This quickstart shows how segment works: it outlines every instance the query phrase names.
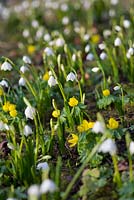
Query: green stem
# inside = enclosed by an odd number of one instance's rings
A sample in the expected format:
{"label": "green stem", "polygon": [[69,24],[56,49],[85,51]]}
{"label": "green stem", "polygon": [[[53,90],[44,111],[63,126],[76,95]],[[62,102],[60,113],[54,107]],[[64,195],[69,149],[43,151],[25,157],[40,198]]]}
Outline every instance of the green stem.
{"label": "green stem", "polygon": [[73,186],[81,174],[85,167],[89,162],[95,154],[99,148],[99,147],[103,141],[107,138],[107,133],[105,133],[101,138],[100,140],[97,144],[92,150],[90,154],[89,154],[87,158],[83,163],[76,173],[71,181],[67,187],[66,191],[64,192],[62,196],[62,200],[66,200],[67,199],[70,192]]}
{"label": "green stem", "polygon": [[122,184],[119,171],[118,167],[117,156],[116,155],[112,155],[112,158],[114,166],[114,172],[115,170],[114,176],[114,180],[117,184],[119,188],[120,188]]}

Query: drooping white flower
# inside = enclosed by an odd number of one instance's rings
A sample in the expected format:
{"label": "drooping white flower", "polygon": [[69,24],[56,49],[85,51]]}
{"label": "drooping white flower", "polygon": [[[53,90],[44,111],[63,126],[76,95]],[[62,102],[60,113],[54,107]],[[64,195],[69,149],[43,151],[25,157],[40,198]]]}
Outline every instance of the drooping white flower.
{"label": "drooping white flower", "polygon": [[85,53],[88,53],[90,50],[90,45],[88,43],[85,47]]}
{"label": "drooping white flower", "polygon": [[117,25],[114,27],[117,32],[119,32],[123,29],[118,25]]}
{"label": "drooping white flower", "polygon": [[6,71],[11,71],[12,70],[12,66],[9,62],[5,61],[1,66],[1,70]]}
{"label": "drooping white flower", "polygon": [[107,54],[104,52],[103,51],[100,55],[100,59],[103,60],[105,60],[107,58]]}
{"label": "drooping white flower", "polygon": [[117,150],[115,142],[110,138],[108,139],[106,139],[100,146],[98,151],[101,152],[106,153],[110,153],[110,155],[115,155],[116,154],[116,150]]}
{"label": "drooping white flower", "polygon": [[86,60],[92,61],[94,59],[94,55],[92,53],[88,53],[86,57]]}
{"label": "drooping white flower", "polygon": [[9,126],[5,123],[2,121],[0,121],[0,129],[1,131],[5,130],[9,130]]}
{"label": "drooping white flower", "polygon": [[63,38],[60,38],[56,39],[55,43],[56,47],[62,47],[65,43],[64,39]]}
{"label": "drooping white flower", "polygon": [[27,192],[30,197],[34,196],[37,197],[40,195],[40,190],[38,185],[37,184],[33,184],[35,185],[32,185],[29,187]]}
{"label": "drooping white flower", "polygon": [[47,47],[44,49],[44,53],[48,56],[53,56],[54,54],[53,50],[49,47]]}
{"label": "drooping white flower", "polygon": [[46,33],[43,38],[44,38],[45,41],[48,42],[51,40],[51,37],[49,33]]}
{"label": "drooping white flower", "polygon": [[97,67],[93,67],[92,69],[92,73],[93,72],[95,73],[99,71],[99,68]]}
{"label": "drooping white flower", "polygon": [[100,43],[98,46],[100,50],[104,50],[106,47],[107,46],[103,43]]}
{"label": "drooping white flower", "polygon": [[85,34],[83,37],[84,41],[88,41],[90,37],[90,35],[89,34]]}
{"label": "drooping white flower", "polygon": [[114,42],[114,46],[119,47],[121,44],[121,39],[118,37],[117,37]]}
{"label": "drooping white flower", "polygon": [[76,81],[77,81],[76,75],[72,72],[70,72],[67,76],[66,81],[73,81],[71,82]]}
{"label": "drooping white flower", "polygon": [[48,179],[47,179],[43,181],[40,187],[40,192],[41,194],[49,192],[51,193],[55,192],[57,188],[55,184],[52,180]]}
{"label": "drooping white flower", "polygon": [[18,200],[15,198],[10,197],[5,200]]}
{"label": "drooping white flower", "polygon": [[113,89],[116,91],[120,89],[120,86],[115,86]]}
{"label": "drooping white flower", "polygon": [[69,22],[69,18],[66,16],[65,15],[62,19],[62,23],[63,25],[67,25]]}
{"label": "drooping white flower", "polygon": [[30,33],[28,29],[25,29],[22,34],[24,38],[25,38],[29,37]]}
{"label": "drooping white flower", "polygon": [[22,76],[19,80],[19,86],[25,86],[26,85],[26,81]]}
{"label": "drooping white flower", "polygon": [[23,65],[23,66],[20,67],[20,72],[24,73],[29,70],[28,67]]}
{"label": "drooping white flower", "polygon": [[48,85],[51,87],[56,85],[57,83],[56,79],[52,76],[51,75],[48,81]]}
{"label": "drooping white flower", "polygon": [[1,82],[0,80],[0,86],[7,87],[8,89],[8,82],[6,80],[2,80]]}
{"label": "drooping white flower", "polygon": [[31,23],[31,24],[33,28],[37,28],[39,25],[38,21],[37,20],[33,20]]}
{"label": "drooping white flower", "polygon": [[33,132],[30,126],[29,125],[25,125],[24,127],[24,131],[23,131],[25,136],[27,137],[28,136],[33,133]]}
{"label": "drooping white flower", "polygon": [[108,38],[111,34],[112,33],[111,30],[106,29],[106,30],[103,31],[103,34],[104,38]]}
{"label": "drooping white flower", "polygon": [[31,61],[31,59],[27,56],[23,56],[23,58],[22,58],[24,62],[24,63],[29,64],[33,63]]}
{"label": "drooping white flower", "polygon": [[131,155],[133,155],[134,153],[134,142],[132,140],[130,143],[129,150]]}
{"label": "drooping white flower", "polygon": [[93,127],[92,131],[96,133],[104,133],[105,129],[104,124],[99,121],[96,121]]}
{"label": "drooping white flower", "polygon": [[76,54],[73,54],[72,57],[72,61],[75,62],[76,60]]}
{"label": "drooping white flower", "polygon": [[131,23],[130,22],[130,21],[125,19],[123,22],[123,24],[124,28],[128,29],[129,28]]}
{"label": "drooping white flower", "polygon": [[118,4],[119,0],[112,0],[110,1],[111,5],[115,5]]}
{"label": "drooping white flower", "polygon": [[12,150],[16,149],[15,148],[15,147],[12,143],[8,142],[7,145],[8,148]]}
{"label": "drooping white flower", "polygon": [[68,10],[68,5],[66,3],[62,3],[64,4],[61,4],[61,11],[65,11],[64,12]]}
{"label": "drooping white flower", "polygon": [[25,110],[25,114],[26,118],[28,118],[32,120],[33,120],[36,113],[35,108],[31,106],[27,106],[27,108]]}
{"label": "drooping white flower", "polygon": [[43,163],[39,163],[37,166],[37,169],[40,170],[45,170],[49,171],[50,167],[49,169],[49,166],[47,162],[41,162]]}

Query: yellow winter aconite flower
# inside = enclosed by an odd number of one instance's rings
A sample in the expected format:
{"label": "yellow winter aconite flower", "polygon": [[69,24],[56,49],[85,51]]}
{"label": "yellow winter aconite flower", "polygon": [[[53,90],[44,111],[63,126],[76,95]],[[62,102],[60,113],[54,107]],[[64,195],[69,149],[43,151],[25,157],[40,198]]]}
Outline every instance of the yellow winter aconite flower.
{"label": "yellow winter aconite flower", "polygon": [[3,111],[8,112],[9,110],[10,102],[9,101],[5,103],[2,108],[3,108]]}
{"label": "yellow winter aconite flower", "polygon": [[52,112],[52,116],[56,118],[58,118],[60,115],[60,110],[55,110]]}
{"label": "yellow winter aconite flower", "polygon": [[0,89],[0,95],[1,97],[4,93],[3,89],[1,87]]}
{"label": "yellow winter aconite flower", "polygon": [[10,104],[9,107],[9,111],[15,110],[16,109],[16,105],[14,104]]}
{"label": "yellow winter aconite flower", "polygon": [[109,96],[110,94],[110,90],[109,89],[105,89],[104,91],[103,89],[103,96]]}
{"label": "yellow winter aconite flower", "polygon": [[36,49],[34,45],[29,45],[27,48],[27,50],[29,54],[33,54],[34,53]]}
{"label": "yellow winter aconite flower", "polygon": [[108,128],[113,129],[117,129],[119,126],[119,122],[114,119],[115,118],[110,118],[108,122],[109,122],[107,126]]}
{"label": "yellow winter aconite flower", "polygon": [[49,72],[47,71],[43,76],[43,80],[48,81],[50,76],[49,77]]}
{"label": "yellow winter aconite flower", "polygon": [[75,134],[71,134],[72,138],[67,140],[69,141],[68,142],[70,147],[74,147],[78,142],[78,136]]}
{"label": "yellow winter aconite flower", "polygon": [[95,44],[98,44],[100,40],[100,35],[99,34],[95,34],[91,37],[91,41]]}
{"label": "yellow winter aconite flower", "polygon": [[75,97],[71,97],[73,98],[70,98],[68,104],[72,107],[76,107],[74,106],[78,105],[78,101]]}
{"label": "yellow winter aconite flower", "polygon": [[11,117],[16,117],[17,115],[17,111],[15,110],[11,110],[9,113]]}
{"label": "yellow winter aconite flower", "polygon": [[81,123],[78,127],[77,125],[77,128],[79,132],[83,132],[88,130],[92,128],[93,128],[94,124],[94,122],[88,122],[87,120],[83,120],[82,125]]}

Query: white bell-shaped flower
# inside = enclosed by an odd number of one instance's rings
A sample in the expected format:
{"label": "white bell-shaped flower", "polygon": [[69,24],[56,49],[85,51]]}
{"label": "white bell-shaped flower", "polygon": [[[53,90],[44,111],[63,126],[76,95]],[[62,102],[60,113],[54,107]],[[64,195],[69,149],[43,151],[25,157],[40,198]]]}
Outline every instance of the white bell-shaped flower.
{"label": "white bell-shaped flower", "polygon": [[55,192],[57,188],[55,184],[52,180],[48,179],[47,179],[43,181],[40,187],[40,192],[41,194],[49,192],[51,193]]}
{"label": "white bell-shaped flower", "polygon": [[32,120],[33,120],[36,113],[35,108],[34,108],[31,106],[27,106],[27,108],[25,110],[25,114],[26,118],[28,118]]}
{"label": "white bell-shaped flower", "polygon": [[0,80],[0,86],[7,87],[8,89],[8,82],[6,80],[2,80],[1,82]]}
{"label": "white bell-shaped flower", "polygon": [[72,72],[70,72],[67,76],[66,81],[73,81],[71,82],[76,81],[77,81],[76,75]]}
{"label": "white bell-shaped flower", "polygon": [[121,46],[121,39],[118,37],[117,37],[114,42],[114,46],[118,47]]}
{"label": "white bell-shaped flower", "polygon": [[48,85],[51,87],[56,85],[57,83],[56,79],[52,76],[51,75],[48,81]]}
{"label": "white bell-shaped flower", "polygon": [[19,80],[19,86],[25,86],[26,84],[26,82],[24,78],[22,76]]}
{"label": "white bell-shaped flower", "polygon": [[20,67],[20,72],[24,73],[29,70],[28,67],[23,65],[23,66]]}
{"label": "white bell-shaped flower", "polygon": [[49,47],[47,47],[44,49],[44,53],[48,56],[53,56],[54,54],[53,50]]}
{"label": "white bell-shaped flower", "polygon": [[133,155],[134,153],[134,142],[132,140],[130,143],[129,150],[131,155]]}
{"label": "white bell-shaped flower", "polygon": [[12,70],[12,66],[9,62],[5,61],[1,66],[1,70],[6,71],[11,71]]}
{"label": "white bell-shaped flower", "polygon": [[28,189],[27,194],[28,192],[28,196],[33,197],[31,196],[35,197],[38,197],[40,194],[40,190],[38,185],[34,184],[35,185],[31,185]]}
{"label": "white bell-shaped flower", "polygon": [[24,134],[26,137],[33,133],[33,132],[30,126],[29,125],[25,125],[24,128]]}
{"label": "white bell-shaped flower", "polygon": [[110,138],[108,139],[107,139],[101,144],[99,148],[99,152],[108,153],[110,153],[110,155],[115,155],[116,154],[116,150],[117,150],[115,142]]}
{"label": "white bell-shaped flower", "polygon": [[30,58],[27,56],[23,56],[23,62],[27,64],[31,64],[32,63]]}
{"label": "white bell-shaped flower", "polygon": [[92,131],[96,133],[104,133],[105,129],[104,124],[102,122],[98,121],[96,121],[93,127]]}
{"label": "white bell-shaped flower", "polygon": [[50,167],[49,169],[49,166],[47,162],[40,162],[42,163],[38,163],[37,168],[39,170],[45,170],[49,171]]}

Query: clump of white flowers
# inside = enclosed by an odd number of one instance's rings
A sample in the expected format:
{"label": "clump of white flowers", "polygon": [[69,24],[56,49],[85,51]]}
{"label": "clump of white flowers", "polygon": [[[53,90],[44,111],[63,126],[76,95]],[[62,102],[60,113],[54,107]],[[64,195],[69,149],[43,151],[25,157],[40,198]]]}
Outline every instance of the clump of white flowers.
{"label": "clump of white flowers", "polygon": [[115,142],[110,138],[106,139],[100,146],[98,151],[100,152],[107,153],[108,153],[113,156],[114,155],[116,154],[116,150],[117,150]]}
{"label": "clump of white flowers", "polygon": [[70,72],[67,76],[66,81],[73,81],[71,82],[76,81],[77,81],[76,75],[72,72]]}

